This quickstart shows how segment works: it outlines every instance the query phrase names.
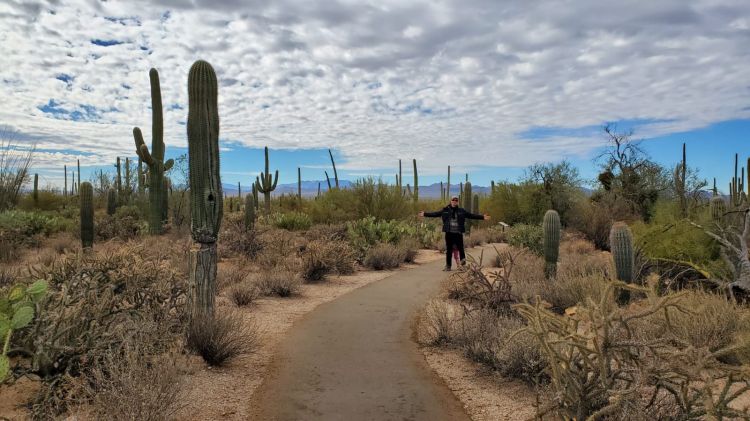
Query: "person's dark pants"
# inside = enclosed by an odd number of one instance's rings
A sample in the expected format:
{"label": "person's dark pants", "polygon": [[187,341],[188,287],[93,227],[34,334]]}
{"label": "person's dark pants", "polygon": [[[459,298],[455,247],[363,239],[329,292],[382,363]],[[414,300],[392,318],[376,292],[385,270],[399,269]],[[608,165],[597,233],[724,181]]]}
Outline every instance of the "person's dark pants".
{"label": "person's dark pants", "polygon": [[459,251],[460,259],[463,260],[465,259],[465,253],[462,233],[445,233],[446,251],[446,267],[451,267],[451,261],[454,244]]}

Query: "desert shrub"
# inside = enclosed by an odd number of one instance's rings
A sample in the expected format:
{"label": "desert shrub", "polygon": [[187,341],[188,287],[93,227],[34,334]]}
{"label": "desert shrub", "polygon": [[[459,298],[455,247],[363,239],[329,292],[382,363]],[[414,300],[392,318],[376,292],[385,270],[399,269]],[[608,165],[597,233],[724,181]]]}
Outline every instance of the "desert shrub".
{"label": "desert shrub", "polygon": [[367,251],[363,264],[375,270],[380,270],[397,268],[404,259],[404,251],[391,244],[385,243],[379,243]]}
{"label": "desert shrub", "polygon": [[255,224],[254,228],[250,230],[246,230],[244,224],[243,213],[225,213],[223,219],[221,228],[220,239],[217,243],[219,257],[228,257],[238,255],[249,258],[255,258],[262,249],[261,234],[267,230]]}
{"label": "desert shrub", "polygon": [[358,213],[357,208],[357,201],[353,192],[349,189],[340,188],[340,189],[333,188],[329,191],[324,192],[321,196],[309,202],[307,207],[307,211],[314,223],[336,223],[345,222],[357,218]]}
{"label": "desert shrub", "polygon": [[399,242],[398,246],[401,250],[404,256],[404,263],[414,263],[421,245],[419,241],[413,238],[410,237],[403,239]]}
{"label": "desert shrub", "polygon": [[198,354],[209,364],[215,366],[221,366],[233,357],[252,352],[259,346],[259,340],[260,336],[256,325],[252,322],[247,320],[239,313],[228,312],[226,313],[216,313],[213,317],[209,316],[197,317],[190,321],[187,331],[186,343],[189,349]]}
{"label": "desert shrub", "polygon": [[446,301],[438,299],[433,299],[424,306],[418,313],[416,326],[417,338],[418,342],[423,345],[439,345],[451,343],[455,341],[456,328],[455,324],[459,321],[461,309],[457,308]]}
{"label": "desert shrub", "polygon": [[487,239],[487,234],[486,229],[478,229],[474,228],[465,238],[465,247],[469,248],[481,245],[488,242]]}
{"label": "desert shrub", "polygon": [[292,231],[308,230],[312,224],[310,217],[306,214],[299,212],[288,212],[286,213],[278,213],[274,214],[269,217],[269,223],[275,227]]}
{"label": "desert shrub", "polygon": [[413,213],[411,201],[398,186],[386,184],[379,180],[375,181],[372,177],[357,180],[351,188],[352,193],[356,201],[357,207],[357,216],[361,218],[371,216],[377,220],[387,220],[402,219]]}
{"label": "desert shrub", "polygon": [[133,206],[121,206],[116,211],[114,215],[104,215],[95,221],[94,228],[97,239],[103,240],[107,240],[116,238],[125,241],[136,238],[142,233],[147,231],[147,222],[141,219],[137,208]]}
{"label": "desert shrub", "polygon": [[543,231],[540,225],[517,224],[512,227],[508,235],[508,244],[517,247],[524,247],[538,255],[543,255]]}
{"label": "desert shrub", "polygon": [[64,231],[70,231],[73,225],[73,221],[57,216],[53,216],[38,212],[31,212],[16,210],[0,212],[0,232],[6,231],[22,238],[27,238],[39,235],[48,236],[57,232]]}
{"label": "desert shrub", "polygon": [[108,353],[121,349],[126,343],[137,344],[141,352],[148,355],[158,355],[174,347],[180,336],[185,297],[185,277],[171,266],[165,250],[147,248],[140,245],[127,244],[114,247],[100,247],[92,252],[63,255],[48,266],[32,268],[29,279],[45,279],[50,287],[31,330],[13,337],[13,348],[30,357],[30,371],[43,377],[44,386],[34,405],[34,412],[47,415],[64,412],[70,404],[83,398],[82,392],[75,384],[86,381],[87,370],[93,362],[102,361]]}
{"label": "desert shrub", "polygon": [[588,200],[580,200],[576,202],[570,212],[569,222],[568,226],[580,232],[599,249],[604,250],[609,250],[609,234],[612,224],[616,221],[634,221],[640,219],[640,216],[635,213],[630,205],[625,201],[610,194],[600,194],[593,196]]}
{"label": "desert shrub", "polygon": [[227,262],[221,262],[224,264],[219,264],[217,272],[217,287],[218,291],[222,291],[226,289],[242,282],[248,274],[249,270],[248,266],[241,261],[237,263]]}
{"label": "desert shrub", "polygon": [[[589,300],[587,304],[568,311],[565,315],[557,315],[538,303],[519,304],[515,308],[529,323],[521,330],[535,337],[547,365],[546,373],[550,376],[551,393],[538,408],[538,417],[550,416],[571,419],[597,419],[605,415],[614,419],[628,419],[631,413],[657,416],[654,412],[666,407],[672,408],[670,415],[676,419],[701,419],[709,415],[719,418],[743,417],[741,411],[734,409],[732,403],[741,393],[726,393],[730,390],[746,391],[747,373],[742,369],[724,364],[718,360],[723,353],[660,338],[649,340],[634,340],[632,334],[638,323],[655,316],[668,314],[673,311],[690,312],[680,302],[683,294],[670,294],[660,297],[648,289],[617,283],[610,283],[600,297]],[[607,297],[615,296],[615,287],[624,288],[649,295],[639,309],[622,308]],[[716,385],[726,385],[723,393],[717,393]],[[737,346],[746,349],[748,345],[746,340]],[[658,400],[659,406],[651,405]]]}
{"label": "desert shrub", "polygon": [[47,190],[40,189],[38,192],[38,197],[36,201],[34,200],[32,195],[28,194],[20,199],[18,207],[23,210],[54,211],[61,209],[68,205],[70,201],[69,198],[57,193]]}
{"label": "desert shrub", "polygon": [[494,312],[485,310],[478,310],[468,314],[461,321],[460,343],[466,354],[472,360],[486,364],[505,376],[519,379],[534,385],[543,379],[546,362],[542,356],[539,346],[532,335],[520,330],[526,326],[521,320],[514,316],[498,315]]}
{"label": "desert shrub", "polygon": [[325,240],[332,241],[337,240],[341,241],[347,239],[347,225],[344,223],[339,223],[335,224],[317,224],[310,227],[305,234],[305,238],[311,241],[316,240]]}
{"label": "desert shrub", "polygon": [[587,255],[596,253],[596,248],[594,244],[588,240],[582,237],[582,235],[578,233],[572,233],[569,231],[564,231],[562,240],[560,244],[560,255]]}
{"label": "desert shrub", "polygon": [[117,351],[113,350],[106,353],[101,361],[97,361],[87,374],[88,381],[83,383],[86,397],[91,403],[92,414],[98,419],[119,420],[140,420],[155,421],[172,419],[173,414],[179,408],[178,399],[179,388],[174,386],[178,384],[179,376],[172,354],[165,354],[157,356],[143,355],[136,345],[128,345]]}
{"label": "desert shrub", "polygon": [[492,227],[480,229],[485,235],[485,241],[488,243],[503,243],[507,241],[507,232],[500,228]]}
{"label": "desert shrub", "polygon": [[259,296],[260,292],[256,284],[249,282],[240,282],[230,286],[228,294],[231,300],[238,306],[247,306],[256,300]]}
{"label": "desert shrub", "polygon": [[68,233],[61,233],[50,239],[49,243],[49,247],[53,250],[58,254],[64,254],[64,253],[76,250],[80,245],[80,241],[77,241],[73,236]]}
{"label": "desert shrub", "polygon": [[256,256],[256,262],[263,268],[270,269],[285,264],[290,258],[295,257],[306,248],[307,240],[295,232],[276,228],[272,228],[261,232],[258,236],[258,240],[261,245],[261,250]]}
{"label": "desert shrub", "polygon": [[359,260],[363,259],[369,248],[379,243],[397,244],[404,238],[413,238],[420,242],[423,247],[432,246],[440,236],[437,226],[431,223],[417,222],[410,223],[405,221],[389,220],[377,220],[373,217],[367,217],[362,219],[347,223],[348,235],[349,240],[352,246],[358,254]]}
{"label": "desert shrub", "polygon": [[265,270],[257,274],[254,281],[261,294],[267,296],[271,296],[288,297],[298,293],[302,283],[302,279],[300,275],[292,271],[279,269],[272,270]]}
{"label": "desert shrub", "polygon": [[330,273],[345,274],[350,274],[354,272],[355,268],[355,254],[347,242],[342,241],[314,240],[309,243],[302,254],[302,264],[301,268],[302,276],[305,281],[312,282],[323,280],[326,275]]}

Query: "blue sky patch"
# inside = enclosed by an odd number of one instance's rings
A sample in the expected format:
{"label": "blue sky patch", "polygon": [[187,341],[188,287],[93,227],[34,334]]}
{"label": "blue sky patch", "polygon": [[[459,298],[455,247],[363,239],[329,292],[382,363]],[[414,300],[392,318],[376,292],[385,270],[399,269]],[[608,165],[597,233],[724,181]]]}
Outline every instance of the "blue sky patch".
{"label": "blue sky patch", "polygon": [[124,43],[123,41],[113,40],[92,39],[90,42],[95,45],[100,46],[106,47],[123,44]]}

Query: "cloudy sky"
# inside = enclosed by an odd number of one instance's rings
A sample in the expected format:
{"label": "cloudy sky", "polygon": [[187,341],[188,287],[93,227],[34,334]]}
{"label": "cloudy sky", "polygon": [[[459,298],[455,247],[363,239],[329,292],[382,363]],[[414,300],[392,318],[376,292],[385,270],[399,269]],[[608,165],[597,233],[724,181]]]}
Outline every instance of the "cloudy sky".
{"label": "cloudy sky", "polygon": [[687,140],[690,164],[699,167],[703,175],[726,181],[735,151],[747,156],[750,127],[750,7],[748,0],[548,1],[501,2],[496,0],[362,1],[320,0],[175,0],[139,1],[50,0],[44,1],[4,0],[0,3],[0,48],[3,64],[0,74],[0,122],[22,143],[36,142],[35,168],[49,184],[61,181],[63,165],[80,160],[85,173],[113,164],[116,156],[134,156],[133,126],[141,127],[150,145],[151,112],[148,72],[152,66],[160,72],[168,156],[186,153],[187,73],[191,63],[202,57],[214,65],[219,81],[223,181],[249,183],[261,166],[263,145],[272,148],[272,165],[282,170],[282,183],[296,180],[296,166],[303,166],[303,179],[321,179],[328,164],[327,148],[332,148],[344,179],[370,174],[392,177],[399,159],[418,159],[423,184],[440,181],[449,165],[480,183],[517,175],[531,163],[570,159],[586,177],[596,174],[591,161],[603,145],[602,124],[615,121],[622,129],[632,128],[654,158],[667,165],[678,161],[681,142]]}

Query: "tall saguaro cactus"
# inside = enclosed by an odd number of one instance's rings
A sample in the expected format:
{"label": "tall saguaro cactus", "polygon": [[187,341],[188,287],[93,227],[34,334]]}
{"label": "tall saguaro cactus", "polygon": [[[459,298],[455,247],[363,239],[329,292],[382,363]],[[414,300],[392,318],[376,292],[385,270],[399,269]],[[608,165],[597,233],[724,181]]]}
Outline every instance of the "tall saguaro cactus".
{"label": "tall saguaro cactus", "polygon": [[190,251],[190,283],[189,306],[192,317],[213,316],[216,291],[217,257],[217,248],[216,244],[223,214],[223,198],[219,164],[219,144],[218,86],[216,75],[211,65],[200,59],[191,66],[188,77],[188,98],[189,104],[187,126],[189,165],[191,220],[191,235],[196,244]]}
{"label": "tall saguaro cactus", "polygon": [[687,201],[686,180],[686,144],[683,142],[682,153],[682,162],[675,167],[673,175],[673,180],[675,187],[675,192],[678,200],[680,215],[682,218],[686,218],[688,209]]}
{"label": "tall saguaro cactus", "polygon": [[67,167],[68,166],[64,165],[64,184],[63,195],[66,196],[68,195],[67,186]]}
{"label": "tall saguaro cactus", "polygon": [[253,229],[255,218],[255,206],[253,202],[253,198],[252,194],[248,194],[245,198],[244,221],[245,230],[248,231]]}
{"label": "tall saguaro cactus", "polygon": [[94,219],[93,196],[93,186],[88,182],[83,182],[79,191],[80,201],[80,230],[82,246],[85,249],[93,247],[94,233]]}
{"label": "tall saguaro cactus", "polygon": [[122,193],[122,183],[121,160],[119,156],[118,156],[116,160],[116,168],[117,174],[116,187],[118,196],[123,194]]}
{"label": "tall saguaro cactus", "polygon": [[268,147],[265,147],[265,171],[256,178],[255,184],[257,191],[264,194],[264,202],[265,212],[268,216],[270,213],[271,192],[274,191],[277,185],[278,177],[278,170],[275,171],[275,175],[273,179],[269,169],[269,156]]}
{"label": "tall saguaro cactus", "polygon": [[[611,252],[615,266],[617,279],[627,283],[632,283],[634,280],[634,251],[632,234],[628,226],[623,222],[616,222],[612,227],[610,231],[610,239],[609,237]],[[618,300],[621,304],[629,301],[630,295],[629,291],[622,290],[619,295]]]}
{"label": "tall saguaro cactus", "polygon": [[163,115],[159,76],[157,70],[152,68],[149,73],[151,90],[152,110],[152,146],[150,152],[145,143],[140,128],[134,127],[133,132],[136,148],[136,152],[141,160],[147,164],[149,173],[148,179],[149,185],[149,234],[157,235],[162,233],[162,220],[163,212],[161,208],[164,201],[162,195],[167,194],[164,190],[164,172],[170,170],[174,163],[171,158],[164,163],[165,145],[163,139]]}
{"label": "tall saguaro cactus", "polygon": [[446,188],[446,198],[449,199],[451,198],[450,193],[450,173],[451,175],[450,164],[448,167],[448,172]]}
{"label": "tall saguaro cactus", "polygon": [[559,214],[554,210],[549,210],[544,214],[543,225],[543,247],[545,263],[545,276],[549,279],[554,278],[556,275],[557,264],[559,255],[560,233],[561,228]]}
{"label": "tall saguaro cactus", "polygon": [[36,172],[34,175],[33,194],[33,200],[35,205],[39,204],[38,203],[38,175]]}
{"label": "tall saguaro cactus", "polygon": [[301,169],[302,168],[298,167],[298,199],[301,203],[302,199],[302,186],[301,173]]}
{"label": "tall saguaro cactus", "polygon": [[[335,163],[331,150],[329,148],[329,155],[331,160],[334,173],[335,182],[335,186],[338,190],[339,186],[339,181],[336,168]],[[330,189],[330,180],[329,182],[329,191]]]}
{"label": "tall saguaro cactus", "polygon": [[413,159],[413,168],[414,186],[413,197],[413,201],[416,202],[418,201],[419,193],[418,177],[417,164],[416,159]]}
{"label": "tall saguaro cactus", "polygon": [[107,192],[107,214],[111,216],[115,214],[117,205],[117,196],[116,192],[114,188],[109,188]]}

